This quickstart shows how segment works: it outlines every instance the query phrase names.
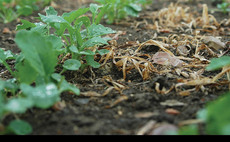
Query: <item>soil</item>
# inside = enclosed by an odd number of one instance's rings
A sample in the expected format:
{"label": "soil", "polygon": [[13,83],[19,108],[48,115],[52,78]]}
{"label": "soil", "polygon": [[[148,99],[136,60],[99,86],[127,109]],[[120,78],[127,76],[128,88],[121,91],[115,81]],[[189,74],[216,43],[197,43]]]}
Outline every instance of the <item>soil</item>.
{"label": "soil", "polygon": [[[205,91],[198,89],[185,96],[181,95],[174,89],[168,93],[160,94],[156,90],[156,83],[160,83],[160,90],[164,87],[168,90],[172,86],[177,84],[179,79],[186,79],[182,76],[177,76],[172,73],[151,73],[150,78],[144,81],[137,70],[133,70],[127,76],[125,80],[123,78],[123,73],[109,60],[106,65],[98,69],[89,70],[83,74],[76,72],[65,72],[66,79],[77,86],[83,93],[79,96],[73,95],[67,92],[60,95],[62,100],[59,104],[65,106],[60,109],[55,109],[55,107],[45,110],[34,108],[29,110],[24,114],[17,115],[17,117],[30,123],[33,128],[32,135],[120,135],[153,134],[163,134],[167,130],[177,130],[180,126],[188,124],[198,124],[200,132],[200,134],[205,134],[204,130],[204,124],[191,120],[197,120],[196,113],[204,107],[207,103],[217,99],[221,95],[228,90],[228,85],[204,85]],[[152,12],[156,12],[172,3],[177,1],[166,1],[154,0],[153,4],[141,12],[140,17],[135,18],[130,17],[111,25],[106,24],[103,20],[103,25],[110,27],[114,30],[123,32],[116,41],[119,48],[124,50],[129,47],[134,50],[138,49],[138,44],[132,44],[137,42],[142,43],[154,38],[156,31],[145,27],[145,21],[153,25],[153,21],[148,17]],[[21,23],[16,20],[8,24],[4,24],[0,23],[0,47],[6,50],[10,50],[18,54],[20,51],[14,41],[16,25]],[[64,12],[74,10],[84,5],[88,5],[90,2],[74,0],[67,0],[63,1],[56,1],[57,9],[60,15]],[[201,15],[202,13],[202,3],[208,4],[209,9],[214,9],[209,0],[196,0],[191,3],[185,2],[179,3],[186,6],[190,5],[190,8]],[[113,86],[113,81],[124,87],[121,91],[114,89],[106,95],[100,97],[92,96],[97,93],[102,95],[108,88]],[[142,49],[141,53],[152,55],[156,53],[156,49],[149,45]],[[219,12],[214,12],[213,15],[220,21],[229,17]],[[33,18],[38,16],[37,13],[44,13],[44,11],[39,11],[28,17],[21,17],[32,22],[36,20]],[[181,35],[180,31],[174,31],[170,33],[166,32],[159,32],[157,36],[167,36],[170,34],[176,34]],[[6,126],[14,117],[14,115],[7,115],[2,123]],[[210,72],[204,71],[203,76],[217,75],[220,71]],[[142,128],[152,123],[152,127],[142,132]],[[3,34],[3,28],[8,28],[12,32]],[[0,77],[6,79],[11,77],[6,73]],[[230,40],[229,35],[223,35],[226,41]],[[5,68],[1,65],[0,72],[4,72]],[[192,87],[188,87],[184,89],[192,89]],[[91,97],[84,95],[85,94],[91,95]],[[135,26],[139,21],[139,26]],[[170,100],[175,102],[169,103]]]}

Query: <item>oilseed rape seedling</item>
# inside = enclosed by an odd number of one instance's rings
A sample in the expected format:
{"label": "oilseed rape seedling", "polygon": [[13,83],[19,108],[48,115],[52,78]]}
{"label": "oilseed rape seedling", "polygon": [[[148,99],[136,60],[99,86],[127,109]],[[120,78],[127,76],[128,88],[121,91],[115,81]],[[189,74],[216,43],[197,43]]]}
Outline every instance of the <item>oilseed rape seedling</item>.
{"label": "oilseed rape seedling", "polygon": [[[52,43],[56,45],[56,51],[60,54],[64,55],[71,54],[71,59],[65,61],[63,66],[65,70],[79,70],[79,68],[84,67],[88,65],[97,68],[101,65],[94,60],[94,56],[97,52],[102,55],[106,53],[106,50],[98,50],[98,46],[107,44],[108,38],[104,38],[101,36],[109,34],[116,32],[110,28],[105,27],[99,23],[105,12],[105,7],[99,6],[96,4],[91,4],[89,8],[81,8],[77,10],[68,13],[64,13],[62,16],[58,16],[57,11],[53,7],[49,7],[46,11],[46,15],[39,14],[41,21],[40,23],[32,23],[28,21],[22,20],[22,25],[17,26],[17,30],[28,29],[31,31],[37,31],[53,40]],[[92,15],[92,20],[84,14],[91,11]],[[56,31],[51,34],[50,29],[54,29]],[[63,44],[62,40],[66,41]],[[61,48],[64,46],[66,48]],[[86,64],[83,62],[86,61]]]}
{"label": "oilseed rape seedling", "polygon": [[146,0],[94,0],[97,2],[105,6],[106,8],[106,13],[105,18],[107,19],[107,23],[111,24],[115,22],[117,20],[122,19],[128,16],[130,16],[137,17],[142,9],[141,5],[142,6],[145,6],[147,4],[151,2],[152,1]]}
{"label": "oilseed rape seedling", "polygon": [[[22,15],[25,16],[31,15],[33,12],[34,11],[39,10],[40,7],[45,7],[43,6],[47,5],[52,1],[50,0],[0,0],[0,22],[7,23],[8,23],[14,20],[18,17]],[[38,6],[39,5],[41,6]]]}

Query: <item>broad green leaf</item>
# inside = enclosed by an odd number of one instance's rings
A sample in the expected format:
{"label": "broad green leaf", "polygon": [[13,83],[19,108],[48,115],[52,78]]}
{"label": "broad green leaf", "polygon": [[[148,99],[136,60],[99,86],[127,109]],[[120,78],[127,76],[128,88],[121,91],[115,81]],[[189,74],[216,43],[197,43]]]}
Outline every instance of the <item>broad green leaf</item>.
{"label": "broad green leaf", "polygon": [[98,62],[94,61],[94,56],[90,55],[87,55],[86,58],[87,64],[93,67],[94,68],[99,68],[100,66],[100,64]]}
{"label": "broad green leaf", "polygon": [[117,32],[108,27],[104,27],[104,26],[100,24],[98,25],[92,24],[92,25],[88,27],[88,37],[92,37],[90,38],[95,37],[96,37],[108,34],[115,33]]}
{"label": "broad green leaf", "polygon": [[13,120],[13,122],[12,120],[7,128],[10,132],[12,132],[17,135],[27,135],[31,133],[32,133],[32,129],[31,125],[27,122],[20,120]]}
{"label": "broad green leaf", "polygon": [[36,25],[35,24],[30,22],[26,20],[21,19],[22,25],[18,25],[16,28],[16,31],[30,28],[36,27]]}
{"label": "broad green leaf", "polygon": [[139,14],[138,11],[137,11],[131,7],[130,6],[126,6],[125,8],[124,6],[124,11],[129,15],[134,17],[138,17]]}
{"label": "broad green leaf", "polygon": [[47,77],[53,73],[55,69],[55,67],[57,63],[57,55],[55,50],[54,49],[53,44],[52,44],[46,40],[47,39],[40,34],[41,33],[35,32],[26,31],[22,30],[24,31],[19,31],[16,36],[15,41],[21,50],[25,58],[29,63],[31,67],[33,67],[35,71],[39,73],[42,77]]}
{"label": "broad green leaf", "polygon": [[210,64],[207,66],[206,70],[210,71],[215,70],[217,70],[223,68],[225,66],[226,66],[230,65],[230,56],[222,56],[224,57],[216,58],[212,59]]}
{"label": "broad green leaf", "polygon": [[217,100],[213,102],[209,103],[206,109],[207,109],[206,129],[207,134],[221,135],[226,125],[227,127],[230,123],[230,112],[225,110],[223,114],[223,110],[230,107],[230,93],[226,93],[226,94],[222,96],[222,97]]}
{"label": "broad green leaf", "polygon": [[30,30],[32,31],[35,31],[40,33],[44,35],[48,32],[47,25],[43,23],[39,22],[41,23],[35,23],[36,27],[34,27]]}
{"label": "broad green leaf", "polygon": [[33,105],[33,101],[29,100],[31,99],[21,98],[16,98],[9,100],[9,101],[5,106],[5,110],[13,113],[25,113],[27,109],[32,107]]}
{"label": "broad green leaf", "polygon": [[93,38],[92,38],[83,43],[82,48],[81,46],[81,50],[87,47],[92,47],[96,45],[105,45],[103,44],[107,45],[108,44],[106,40],[100,37],[95,37]]}
{"label": "broad green leaf", "polygon": [[79,51],[77,47],[75,46],[70,46],[69,48],[71,52],[75,53],[79,53]]}
{"label": "broad green leaf", "polygon": [[38,74],[35,69],[31,66],[27,60],[22,61],[24,62],[20,62],[16,64],[15,69],[17,70],[16,75],[16,77],[20,83],[23,83],[30,84],[37,78]]}
{"label": "broad green leaf", "polygon": [[65,62],[63,66],[65,69],[70,70],[79,70],[80,66],[81,66],[81,62],[77,60],[73,59],[70,59],[66,61]]}
{"label": "broad green leaf", "polygon": [[39,13],[38,15],[40,16],[42,21],[46,23],[67,23],[67,21],[60,16],[52,15],[45,16]]}
{"label": "broad green leaf", "polygon": [[50,8],[49,6],[46,10],[46,15],[48,16],[52,15],[56,15],[57,17],[58,13],[54,8],[50,6]]}
{"label": "broad green leaf", "polygon": [[79,8],[78,10],[67,13],[64,13],[62,16],[64,19],[70,23],[71,23],[79,17],[84,14],[88,11],[89,11],[89,8]]}
{"label": "broad green leaf", "polygon": [[21,84],[20,87],[22,91],[23,94],[32,101],[33,101],[34,106],[39,108],[46,109],[50,107],[58,101],[60,100],[60,96],[59,98],[60,93],[59,93],[58,89],[55,84],[49,83],[51,84],[45,84],[37,86],[35,88],[30,86],[30,85],[25,84]]}
{"label": "broad green leaf", "polygon": [[46,40],[53,44],[54,49],[58,51],[64,50],[61,48],[65,45],[64,44],[61,38],[54,35],[48,35],[46,38]]}
{"label": "broad green leaf", "polygon": [[80,91],[77,87],[73,85],[68,83],[66,80],[63,80],[60,87],[60,91],[62,92],[66,91],[70,91],[77,95],[80,95]]}

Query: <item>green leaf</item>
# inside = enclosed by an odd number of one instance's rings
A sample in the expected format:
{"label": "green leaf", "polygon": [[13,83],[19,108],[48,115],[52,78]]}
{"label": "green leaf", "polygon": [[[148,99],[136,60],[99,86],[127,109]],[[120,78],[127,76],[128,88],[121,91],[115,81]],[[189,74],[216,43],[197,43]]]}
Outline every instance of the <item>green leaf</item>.
{"label": "green leaf", "polygon": [[93,14],[97,14],[99,9],[102,7],[103,7],[103,6],[95,4],[90,4],[90,10]]}
{"label": "green leaf", "polygon": [[180,129],[178,133],[180,135],[198,135],[199,134],[198,131],[197,125],[188,125],[190,126],[185,126]]}
{"label": "green leaf", "polygon": [[23,83],[30,84],[37,78],[38,74],[35,69],[31,66],[27,60],[22,61],[24,62],[20,62],[16,64],[15,69],[17,70],[16,75],[16,77],[20,83]]}
{"label": "green leaf", "polygon": [[81,66],[81,62],[77,60],[73,59],[70,59],[66,61],[65,62],[63,66],[65,69],[70,70],[79,70],[80,66]]}
{"label": "green leaf", "polygon": [[226,125],[227,127],[230,123],[230,113],[229,111],[225,111],[223,114],[223,110],[230,107],[230,93],[227,93],[222,96],[222,97],[215,101],[208,104],[207,109],[206,129],[207,134],[221,135],[224,133],[222,133],[225,128]]}
{"label": "green leaf", "polygon": [[20,87],[24,95],[32,101],[33,101],[34,106],[39,108],[46,109],[50,107],[58,101],[60,100],[60,96],[59,98],[60,93],[59,93],[58,89],[55,84],[49,83],[50,84],[45,84],[37,86],[35,88],[30,86],[30,85],[25,84],[21,84]]}
{"label": "green leaf", "polygon": [[16,32],[17,31],[30,28],[36,27],[36,25],[35,24],[25,20],[21,19],[22,25],[18,25],[16,28]]}
{"label": "green leaf", "polygon": [[90,38],[95,37],[96,37],[108,34],[115,33],[117,32],[108,27],[104,27],[104,26],[100,24],[98,25],[92,24],[92,25],[88,27],[88,37],[92,37]]}
{"label": "green leaf", "polygon": [[2,62],[5,61],[9,59],[15,59],[16,57],[17,56],[13,54],[10,50],[6,51],[4,51],[4,50],[0,48],[0,63],[4,63]]}
{"label": "green leaf", "polygon": [[75,53],[79,53],[79,51],[77,47],[75,46],[70,46],[69,48],[71,52]]}
{"label": "green leaf", "polygon": [[55,73],[53,75],[52,73],[52,78],[58,82],[59,84],[60,82],[60,89],[59,87],[60,92],[69,91],[71,91],[77,95],[81,94],[80,93],[80,90],[75,86],[68,83],[64,78],[64,77],[59,74]]}
{"label": "green leaf", "polygon": [[130,6],[126,6],[124,9],[125,12],[129,15],[134,17],[138,17],[139,14],[138,11],[137,11],[131,7]]}
{"label": "green leaf", "polygon": [[50,6],[50,8],[49,6],[46,10],[46,15],[48,16],[52,15],[56,15],[57,17],[58,13],[54,8]]}
{"label": "green leaf", "polygon": [[52,15],[45,16],[39,13],[38,15],[40,16],[42,21],[46,23],[67,23],[67,21],[61,17],[60,16]]}
{"label": "green leaf", "polygon": [[88,11],[89,11],[89,8],[79,8],[78,10],[70,12],[71,13],[64,13],[62,16],[64,19],[70,23],[71,23],[79,17],[84,14]]}
{"label": "green leaf", "polygon": [[130,7],[134,10],[138,12],[142,11],[142,10],[141,6],[140,6],[136,4],[130,3],[132,4],[127,5]]}
{"label": "green leaf", "polygon": [[93,67],[94,68],[99,68],[100,66],[100,64],[98,62],[94,61],[94,56],[90,55],[87,55],[86,58],[87,64]]}
{"label": "green leaf", "polygon": [[11,99],[5,106],[5,110],[10,112],[17,113],[25,113],[27,109],[32,107],[33,106],[33,102],[29,99],[21,98],[13,98],[15,99]]}
{"label": "green leaf", "polygon": [[27,135],[31,133],[32,133],[32,129],[31,125],[27,122],[20,120],[13,120],[15,121],[11,121],[8,127],[7,128],[7,129],[17,135]]}
{"label": "green leaf", "polygon": [[47,39],[40,34],[41,33],[35,32],[26,31],[22,30],[24,31],[19,31],[16,36],[15,41],[21,50],[25,58],[33,69],[37,72],[43,77],[48,77],[54,72],[56,64],[57,64],[57,54],[55,50],[54,49],[53,44],[52,44],[46,40]]}
{"label": "green leaf", "polygon": [[223,56],[219,58],[216,58],[212,59],[210,64],[206,67],[206,70],[210,71],[215,70],[217,70],[223,68],[225,66],[230,65],[230,56]]}
{"label": "green leaf", "polygon": [[102,56],[109,53],[110,51],[106,49],[100,49],[102,50],[97,50],[98,53]]}
{"label": "green leaf", "polygon": [[33,8],[31,6],[27,5],[26,5],[22,7],[21,6],[17,6],[17,12],[19,15],[28,16],[32,14],[33,12]]}
{"label": "green leaf", "polygon": [[78,54],[85,55],[95,55],[95,52],[94,52],[90,50],[84,50],[86,51],[82,51]]}
{"label": "green leaf", "polygon": [[81,22],[83,22],[83,24],[87,27],[89,27],[91,25],[91,21],[90,21],[89,17],[83,16],[79,18],[75,21],[75,25],[76,25]]}
{"label": "green leaf", "polygon": [[106,40],[100,37],[96,37],[92,38],[83,43],[82,48],[81,46],[81,50],[85,48],[86,47],[92,47],[96,45],[105,45],[103,44],[107,45],[108,44]]}
{"label": "green leaf", "polygon": [[64,49],[60,49],[64,46],[64,44],[61,38],[54,35],[48,35],[46,38],[46,40],[53,44],[53,48],[58,51],[60,51]]}

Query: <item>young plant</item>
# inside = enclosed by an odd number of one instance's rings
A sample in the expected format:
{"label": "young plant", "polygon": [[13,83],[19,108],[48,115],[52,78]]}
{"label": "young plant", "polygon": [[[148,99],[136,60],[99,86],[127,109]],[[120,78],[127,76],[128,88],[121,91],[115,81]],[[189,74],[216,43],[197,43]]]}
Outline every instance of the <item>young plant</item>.
{"label": "young plant", "polygon": [[[39,32],[22,30],[17,33],[15,40],[18,46],[21,50],[20,55],[13,55],[10,51],[6,51],[0,50],[0,63],[4,65],[10,72],[15,78],[4,81],[0,79],[0,120],[6,113],[24,113],[30,108],[35,107],[43,109],[46,109],[52,106],[58,101],[60,101],[60,94],[65,91],[70,91],[76,94],[80,94],[80,90],[73,85],[68,83],[60,74],[55,73],[55,68],[57,65],[57,53],[56,46],[55,42],[61,42],[57,40],[59,39],[52,37],[54,36],[43,35]],[[9,126],[9,131],[6,132],[13,132],[16,134],[24,134],[32,131],[24,131],[20,129],[18,130],[12,126],[19,125],[24,125],[30,130],[26,123],[21,122],[15,122]],[[8,59],[16,60],[14,71],[7,63]],[[13,96],[9,99],[7,95],[9,93]],[[33,84],[33,86],[30,85]]]}
{"label": "young plant", "polygon": [[[230,115],[229,111],[225,111],[225,113],[223,113],[223,109],[224,110],[229,107],[230,107],[230,93],[227,93],[225,94],[217,100],[210,103],[204,109],[200,110],[197,114],[197,118],[201,120],[205,123],[205,134],[210,135],[229,135],[230,133]],[[182,127],[178,132],[179,135],[197,135],[199,134],[198,127],[195,125],[189,125],[191,126]]]}
{"label": "young plant", "polygon": [[[94,56],[97,52],[102,55],[107,52],[104,50],[98,50],[98,46],[108,44],[107,41],[110,40],[102,37],[102,36],[107,34],[116,33],[110,28],[105,27],[99,23],[105,11],[105,7],[99,6],[95,4],[91,4],[89,8],[81,8],[75,11],[69,13],[65,13],[59,17],[57,11],[53,7],[49,7],[46,11],[46,15],[39,14],[40,18],[42,22],[40,23],[31,23],[27,21],[22,20],[23,25],[17,26],[17,30],[25,29],[29,29],[31,31],[38,31],[45,35],[47,35],[55,39],[61,39],[65,41],[65,43],[59,42],[59,45],[56,44],[56,48],[59,54],[64,54],[63,57],[68,54],[71,54],[72,59],[67,60],[63,65],[64,69],[71,70],[77,70],[81,67],[88,65],[97,68],[101,65],[94,60]],[[87,16],[83,15],[89,11],[92,13],[92,20]],[[55,31],[51,35],[51,27]],[[63,45],[66,48],[62,48]]]}
{"label": "young plant", "polygon": [[18,17],[22,15],[25,16],[31,15],[33,11],[39,10],[39,5],[43,6],[42,7],[49,4],[52,1],[50,0],[0,0],[0,18],[4,23],[8,23],[12,21]]}
{"label": "young plant", "polygon": [[0,0],[0,22],[7,23],[11,22],[12,21],[18,17],[17,13],[14,11],[12,7],[8,6],[11,2],[11,0]]}
{"label": "young plant", "polygon": [[94,0],[97,2],[103,5],[108,5],[106,11],[105,19],[106,18],[107,19],[107,23],[111,24],[115,22],[115,20],[123,19],[124,18],[128,16],[132,16],[137,17],[142,9],[141,5],[144,6],[152,1],[146,0]]}
{"label": "young plant", "polygon": [[226,13],[230,12],[230,7],[229,9],[230,3],[225,0],[223,0],[222,3],[217,5],[217,8],[221,10],[224,14],[228,14]]}

